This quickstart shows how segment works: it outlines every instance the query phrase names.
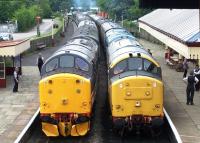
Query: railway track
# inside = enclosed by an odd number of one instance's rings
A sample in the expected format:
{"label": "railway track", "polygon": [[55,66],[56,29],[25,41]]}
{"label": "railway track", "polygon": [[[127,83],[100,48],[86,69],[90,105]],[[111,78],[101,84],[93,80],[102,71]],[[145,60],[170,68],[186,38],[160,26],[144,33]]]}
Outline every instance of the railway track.
{"label": "railway track", "polygon": [[165,112],[165,121],[164,130],[160,136],[158,137],[152,137],[148,135],[142,133],[139,135],[132,133],[130,133],[122,138],[113,134],[111,127],[108,122],[101,125],[101,121],[97,121],[99,120],[94,117],[93,122],[93,126],[91,132],[87,135],[83,137],[65,137],[67,138],[62,137],[54,138],[47,138],[41,130],[41,127],[39,119],[39,110],[38,110],[30,121],[29,123],[24,129],[20,135],[16,140],[15,143],[61,143],[65,142],[76,143],[86,143],[84,142],[93,143],[105,143],[103,142],[110,143],[180,143],[182,142],[179,135],[178,134],[166,111]]}

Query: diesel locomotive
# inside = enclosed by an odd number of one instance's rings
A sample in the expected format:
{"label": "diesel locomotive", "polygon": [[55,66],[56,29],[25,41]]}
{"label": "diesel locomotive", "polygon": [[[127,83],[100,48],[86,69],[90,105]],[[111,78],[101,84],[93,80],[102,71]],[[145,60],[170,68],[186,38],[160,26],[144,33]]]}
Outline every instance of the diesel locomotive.
{"label": "diesel locomotive", "polygon": [[78,20],[79,25],[76,31],[68,42],[58,50],[50,57],[46,60],[42,68],[41,74],[42,78],[39,83],[40,109],[40,117],[42,125],[42,131],[48,136],[54,137],[62,135],[63,136],[84,136],[90,129],[90,123],[92,108],[96,92],[98,74],[97,74],[99,50],[99,39],[98,30],[95,23],[87,17],[82,16]]}
{"label": "diesel locomotive", "polygon": [[101,17],[94,15],[89,15],[95,22],[100,30],[101,41],[102,41],[107,58],[108,74],[108,88],[110,109],[112,115],[113,129],[122,135],[126,131],[133,131],[139,132],[143,129],[149,128],[156,132],[157,129],[162,126],[163,122],[164,113],[163,112],[163,94],[164,90],[161,72],[161,68],[158,62],[137,42],[135,37],[126,30],[119,25],[113,22],[106,20]]}

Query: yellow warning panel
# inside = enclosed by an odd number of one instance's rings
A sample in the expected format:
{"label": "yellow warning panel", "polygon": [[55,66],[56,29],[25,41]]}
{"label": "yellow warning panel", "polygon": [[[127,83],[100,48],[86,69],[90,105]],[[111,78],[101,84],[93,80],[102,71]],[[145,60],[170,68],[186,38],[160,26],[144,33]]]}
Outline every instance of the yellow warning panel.
{"label": "yellow warning panel", "polygon": [[57,125],[55,125],[47,123],[42,122],[42,128],[43,132],[47,135],[45,136],[48,136],[52,137],[59,136],[59,133]]}

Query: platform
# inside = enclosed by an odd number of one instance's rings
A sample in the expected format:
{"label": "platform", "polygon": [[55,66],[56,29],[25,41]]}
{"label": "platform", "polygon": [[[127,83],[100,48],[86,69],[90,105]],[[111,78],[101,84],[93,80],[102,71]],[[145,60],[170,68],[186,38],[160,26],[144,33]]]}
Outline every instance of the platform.
{"label": "platform", "polygon": [[[186,84],[183,80],[183,72],[178,72],[174,69],[169,68],[169,66],[165,64],[164,54],[165,52],[165,47],[155,44],[149,42],[142,39],[138,41],[147,49],[151,49],[151,51],[153,55],[158,61],[161,65],[162,69],[162,73],[165,87],[165,91],[164,104],[165,108],[173,122],[179,133],[183,142],[184,143],[200,143],[200,92],[195,92],[194,101],[194,105],[186,105]],[[193,69],[194,68],[192,64],[190,64],[190,69],[189,71]]]}
{"label": "platform", "polygon": [[38,86],[38,82],[40,78],[38,70],[36,66],[26,66],[22,68],[24,74],[20,77],[19,82],[19,92],[15,93],[11,92],[14,85],[13,76],[7,77],[7,88],[3,89],[1,87],[0,92],[0,142],[3,143],[13,143],[14,141],[29,121],[39,107]]}

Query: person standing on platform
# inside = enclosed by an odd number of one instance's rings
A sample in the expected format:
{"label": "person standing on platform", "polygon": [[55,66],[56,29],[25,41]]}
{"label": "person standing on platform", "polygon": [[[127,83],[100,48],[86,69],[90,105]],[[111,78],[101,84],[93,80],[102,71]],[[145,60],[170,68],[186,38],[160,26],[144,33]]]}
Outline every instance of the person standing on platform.
{"label": "person standing on platform", "polygon": [[16,67],[13,74],[14,82],[13,92],[18,92],[18,88],[19,78],[19,71],[18,67]]}
{"label": "person standing on platform", "polygon": [[150,49],[148,49],[148,53],[152,56],[152,53]]}
{"label": "person standing on platform", "polygon": [[187,75],[187,72],[189,68],[187,59],[185,58],[183,63],[183,67],[184,71],[183,77],[184,79]]}
{"label": "person standing on platform", "polygon": [[40,74],[41,76],[41,70],[42,66],[44,63],[44,58],[43,58],[41,53],[39,53],[39,56],[38,56],[36,64],[37,64]]}
{"label": "person standing on platform", "polygon": [[196,84],[200,81],[194,76],[194,72],[192,71],[191,71],[189,76],[185,77],[183,80],[187,82],[186,95],[187,93],[187,100],[186,104],[189,105],[189,104],[194,105],[193,99],[195,90],[195,84]]}
{"label": "person standing on platform", "polygon": [[[194,70],[194,74],[196,78],[197,76],[197,78],[200,82],[200,73],[199,65],[197,64]],[[200,83],[199,81],[195,86],[196,91],[199,91],[200,87]]]}

